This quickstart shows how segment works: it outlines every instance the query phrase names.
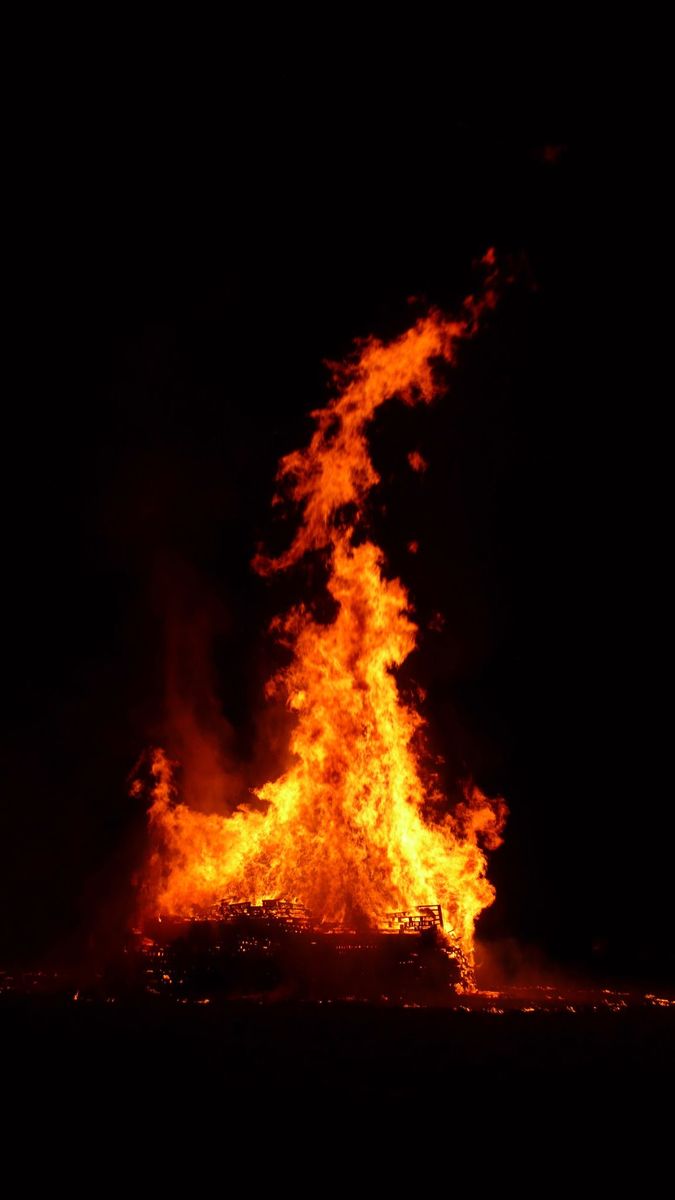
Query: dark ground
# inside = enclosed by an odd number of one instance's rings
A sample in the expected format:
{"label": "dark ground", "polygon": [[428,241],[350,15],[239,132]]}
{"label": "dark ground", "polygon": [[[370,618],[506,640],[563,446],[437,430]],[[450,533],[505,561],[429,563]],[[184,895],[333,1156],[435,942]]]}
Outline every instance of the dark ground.
{"label": "dark ground", "polygon": [[[445,1151],[503,1153],[505,1139],[517,1155],[536,1162],[543,1146],[553,1143],[566,1164],[570,1154],[589,1153],[587,1167],[604,1156],[609,1136],[614,1167],[645,1124],[649,1139],[666,1146],[675,1052],[673,1009],[635,1008],[620,1012],[459,1012],[350,1006],[202,1007],[100,1005],[36,1000],[1,1004],[0,1041],[5,1092],[13,1098],[13,1111],[54,1119],[55,1127],[83,1131],[109,1150],[125,1130],[138,1130],[160,1156],[158,1173],[191,1149],[199,1157],[220,1145],[274,1147],[279,1136],[291,1144],[297,1171],[312,1139],[339,1143],[341,1159],[355,1165],[363,1140],[377,1160],[380,1145],[383,1168],[415,1162],[420,1154]],[[631,1138],[624,1151],[614,1141],[619,1135]]]}

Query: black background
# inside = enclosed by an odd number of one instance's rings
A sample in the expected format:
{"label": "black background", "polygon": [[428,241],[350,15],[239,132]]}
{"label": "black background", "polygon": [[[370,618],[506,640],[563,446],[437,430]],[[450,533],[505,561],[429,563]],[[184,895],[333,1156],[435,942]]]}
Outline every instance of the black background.
{"label": "black background", "polygon": [[[308,412],[326,397],[324,360],[341,358],[355,336],[397,334],[428,301],[452,309],[476,283],[471,263],[491,244],[519,273],[478,337],[464,348],[448,392],[429,411],[389,406],[373,425],[373,455],[383,478],[371,517],[393,568],[409,586],[424,635],[405,672],[425,686],[432,747],[445,757],[448,782],[468,769],[484,789],[505,795],[511,811],[504,847],[491,859],[499,899],[481,921],[481,935],[538,947],[553,961],[636,977],[673,974],[668,632],[667,403],[662,376],[668,295],[665,225],[656,167],[662,151],[644,115],[605,91],[583,98],[569,79],[543,94],[539,80],[488,99],[449,87],[450,68],[440,54],[429,64],[345,73],[339,65],[255,66],[235,78],[230,65],[185,75],[176,66],[138,95],[113,71],[103,88],[56,71],[48,87],[22,95],[10,189],[16,203],[4,233],[11,263],[3,425],[3,623],[2,950],[8,961],[81,948],[124,917],[134,898],[129,879],[143,852],[143,812],[126,795],[126,778],[143,747],[163,734],[164,624],[168,610],[211,615],[216,693],[231,729],[229,751],[255,779],[262,685],[275,658],[264,626],[299,593],[304,576],[262,582],[248,566],[258,543],[281,544],[287,535],[269,509],[276,461],[309,436]],[[413,475],[405,461],[414,447],[430,462],[426,475]],[[423,631],[437,610],[446,616],[442,632]]]}

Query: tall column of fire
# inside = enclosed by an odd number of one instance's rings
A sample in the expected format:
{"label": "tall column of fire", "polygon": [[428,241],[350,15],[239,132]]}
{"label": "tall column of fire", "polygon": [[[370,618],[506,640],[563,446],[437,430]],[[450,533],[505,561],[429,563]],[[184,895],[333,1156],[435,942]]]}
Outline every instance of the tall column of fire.
{"label": "tall column of fire", "polygon": [[268,807],[242,805],[229,816],[196,812],[175,795],[170,766],[162,750],[154,752],[151,815],[153,846],[143,902],[154,912],[185,915],[222,899],[235,902],[280,898],[304,903],[316,921],[352,928],[362,922],[381,927],[391,911],[440,902],[446,928],[471,960],[476,916],[495,898],[486,874],[485,850],[498,846],[506,808],[469,785],[462,804],[449,813],[430,795],[413,737],[424,718],[400,697],[395,671],[415,647],[417,629],[404,584],[386,576],[383,551],[364,534],[362,519],[370,491],[380,481],[369,456],[367,429],[376,410],[394,396],[410,405],[431,402],[441,388],[433,363],[441,358],[452,364],[459,343],[476,332],[481,315],[495,304],[494,255],[487,252],[487,282],[479,297],[469,297],[455,320],[433,309],[392,342],[366,338],[345,362],[332,368],[333,397],[313,414],[316,429],[307,447],[282,458],[277,477],[282,490],[299,508],[300,520],[290,547],[276,559],[258,553],[252,565],[262,576],[282,571],[310,553],[323,555],[334,614],[328,622],[319,620],[304,601],[273,623],[292,653],[289,665],[271,680],[267,690],[282,695],[295,716],[289,769],[255,793]]}

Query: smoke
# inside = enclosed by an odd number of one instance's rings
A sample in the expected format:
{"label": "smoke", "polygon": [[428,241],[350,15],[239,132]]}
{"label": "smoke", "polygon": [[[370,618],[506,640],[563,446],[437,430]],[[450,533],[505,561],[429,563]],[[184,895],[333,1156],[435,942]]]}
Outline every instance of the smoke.
{"label": "smoke", "polygon": [[268,772],[281,770],[287,765],[289,716],[283,706],[263,698],[262,684],[253,715],[246,714],[251,728],[246,730],[240,714],[251,704],[250,696],[240,697],[232,720],[224,710],[224,696],[232,700],[233,690],[238,689],[237,650],[233,621],[222,600],[194,567],[174,556],[165,555],[157,562],[154,573],[154,606],[162,621],[164,712],[156,733],[171,759],[180,764],[181,795],[190,808],[202,812],[229,815],[242,804],[256,803],[252,790],[268,777]]}
{"label": "smoke", "polygon": [[564,987],[578,982],[549,958],[539,946],[521,942],[512,936],[487,942],[477,938],[475,944],[475,975],[478,988],[491,989],[538,987]]}
{"label": "smoke", "polygon": [[246,786],[245,775],[237,758],[235,730],[223,712],[217,685],[214,661],[214,647],[217,639],[227,634],[229,623],[223,605],[206,588],[192,568],[175,560],[165,561],[157,569],[156,587],[161,604],[164,608],[165,708],[163,733],[170,755],[182,763],[183,771],[183,789],[188,804],[201,811],[227,811],[236,807]]}

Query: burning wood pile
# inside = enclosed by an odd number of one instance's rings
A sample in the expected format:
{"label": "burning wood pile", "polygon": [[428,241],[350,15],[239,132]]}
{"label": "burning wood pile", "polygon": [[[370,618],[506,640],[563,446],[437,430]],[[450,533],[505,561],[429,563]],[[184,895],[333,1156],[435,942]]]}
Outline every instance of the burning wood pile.
{"label": "burning wood pile", "polygon": [[442,1001],[455,986],[466,986],[470,967],[460,948],[443,937],[440,905],[421,906],[413,911],[392,913],[386,928],[354,929],[316,924],[304,905],[280,900],[268,900],[259,904],[219,902],[189,917],[167,917],[146,923],[144,935],[138,935],[133,948],[138,964],[138,982],[148,991],[177,998],[293,998],[320,1001],[354,1000],[385,1003],[426,1003]]}

